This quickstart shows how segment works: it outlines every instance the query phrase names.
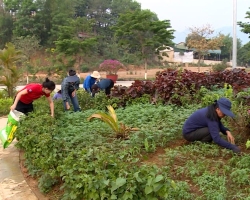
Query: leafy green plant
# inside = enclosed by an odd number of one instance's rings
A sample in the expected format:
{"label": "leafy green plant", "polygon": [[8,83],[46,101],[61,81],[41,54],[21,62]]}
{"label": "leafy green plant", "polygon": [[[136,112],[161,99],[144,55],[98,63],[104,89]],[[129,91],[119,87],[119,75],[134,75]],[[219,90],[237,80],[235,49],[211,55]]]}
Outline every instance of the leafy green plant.
{"label": "leafy green plant", "polygon": [[250,140],[247,140],[246,144],[246,148],[249,148],[250,146]]}
{"label": "leafy green plant", "polygon": [[12,105],[13,101],[13,99],[11,98],[0,98],[0,116],[6,115],[9,114],[10,110],[10,106]]}
{"label": "leafy green plant", "polygon": [[128,138],[130,132],[133,131],[137,131],[140,129],[136,128],[133,128],[125,126],[123,123],[119,123],[116,115],[115,111],[111,105],[107,106],[108,112],[109,110],[109,115],[103,112],[99,112],[91,115],[88,119],[89,121],[94,118],[96,118],[100,119],[104,122],[110,126],[115,133],[115,135],[117,138],[121,138],[125,139]]}

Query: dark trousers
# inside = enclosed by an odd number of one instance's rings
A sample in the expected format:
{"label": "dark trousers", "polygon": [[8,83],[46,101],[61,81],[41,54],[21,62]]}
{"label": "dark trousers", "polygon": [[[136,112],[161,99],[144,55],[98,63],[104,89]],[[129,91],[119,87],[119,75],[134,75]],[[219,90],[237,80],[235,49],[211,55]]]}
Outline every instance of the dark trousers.
{"label": "dark trousers", "polygon": [[192,132],[187,134],[183,134],[183,137],[188,141],[192,142],[196,141],[207,142],[212,142],[212,138],[207,127],[203,128],[201,128],[196,130]]}
{"label": "dark trousers", "polygon": [[26,115],[30,112],[34,111],[33,110],[33,104],[32,103],[28,104],[26,104],[22,102],[19,100],[15,109],[16,110],[21,112],[25,114]]}
{"label": "dark trousers", "polygon": [[105,89],[105,93],[106,95],[110,95],[111,89],[112,89],[114,85],[114,81],[110,79],[111,81],[110,85]]}

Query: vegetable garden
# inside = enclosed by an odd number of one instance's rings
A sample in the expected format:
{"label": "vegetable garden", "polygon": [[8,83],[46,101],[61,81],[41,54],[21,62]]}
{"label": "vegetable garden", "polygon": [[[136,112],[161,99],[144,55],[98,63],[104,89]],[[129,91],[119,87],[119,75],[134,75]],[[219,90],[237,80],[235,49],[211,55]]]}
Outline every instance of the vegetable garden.
{"label": "vegetable garden", "polygon": [[[129,88],[115,86],[111,98],[107,98],[102,93],[93,98],[82,90],[78,91],[78,98],[83,112],[64,112],[60,101],[55,102],[56,113],[54,118],[49,117],[48,104],[41,99],[35,102],[35,112],[22,120],[16,134],[18,142],[17,147],[24,152],[26,166],[30,175],[38,179],[40,191],[47,194],[52,199],[80,199],[153,199],[181,199],[212,199],[216,200],[233,199],[250,199],[249,195],[250,171],[250,152],[246,146],[249,135],[249,124],[248,103],[250,75],[243,70],[226,71],[207,74],[188,71],[181,71],[169,69],[158,74],[155,81],[137,81]],[[182,139],[182,125],[189,115],[197,109],[208,105],[221,96],[229,98],[233,104],[232,110],[236,115],[235,119],[225,118],[224,122],[231,130],[236,140],[236,144],[242,148],[242,155],[236,155],[231,151],[214,144],[194,143],[189,143]],[[86,120],[92,115],[99,112],[107,112],[108,104],[114,108],[118,121],[127,126],[138,128],[137,131],[129,132],[129,137],[121,138],[104,122],[98,119]]]}

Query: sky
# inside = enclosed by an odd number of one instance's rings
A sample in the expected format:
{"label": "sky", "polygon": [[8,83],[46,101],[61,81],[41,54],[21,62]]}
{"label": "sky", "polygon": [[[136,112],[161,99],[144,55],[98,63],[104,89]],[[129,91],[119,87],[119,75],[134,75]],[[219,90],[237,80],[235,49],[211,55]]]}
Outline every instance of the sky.
{"label": "sky", "polygon": [[[223,27],[233,26],[233,0],[135,0],[141,4],[142,9],[148,9],[157,14],[159,20],[170,20],[171,25],[173,29],[180,32],[186,30],[190,27],[202,27],[203,25],[210,24],[212,29],[216,30]],[[250,0],[237,0],[237,21],[250,22],[250,19],[245,19],[247,11],[250,11]],[[239,27],[236,29],[240,29]]]}

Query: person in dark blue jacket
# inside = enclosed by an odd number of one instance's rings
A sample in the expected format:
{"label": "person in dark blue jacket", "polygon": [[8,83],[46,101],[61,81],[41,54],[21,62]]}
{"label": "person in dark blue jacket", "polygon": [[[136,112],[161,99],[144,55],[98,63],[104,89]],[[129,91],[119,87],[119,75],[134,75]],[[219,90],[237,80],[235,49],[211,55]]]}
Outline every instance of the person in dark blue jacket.
{"label": "person in dark blue jacket", "polygon": [[104,90],[106,95],[109,96],[111,91],[111,87],[112,89],[114,85],[114,81],[110,79],[101,79],[101,80],[92,86],[92,97],[96,96],[95,95],[95,93],[99,92],[99,90]]}
{"label": "person in dark blue jacket", "polygon": [[[237,153],[241,152],[240,151],[239,147],[234,144],[234,138],[231,133],[229,129],[223,126],[221,119],[226,116],[234,117],[234,115],[231,111],[231,102],[226,98],[223,97],[217,100],[211,105],[207,107],[200,109],[196,111],[188,118],[184,124],[183,129],[183,137],[188,141],[192,141],[210,142],[214,141],[217,144],[225,148],[233,150],[233,152]],[[228,142],[220,137],[220,132],[227,136]]]}
{"label": "person in dark blue jacket", "polygon": [[97,71],[93,71],[93,73],[87,76],[84,81],[83,83],[83,87],[85,90],[86,91],[90,93],[92,92],[91,86],[92,87],[94,85],[98,78],[99,79],[101,77],[99,72]]}

